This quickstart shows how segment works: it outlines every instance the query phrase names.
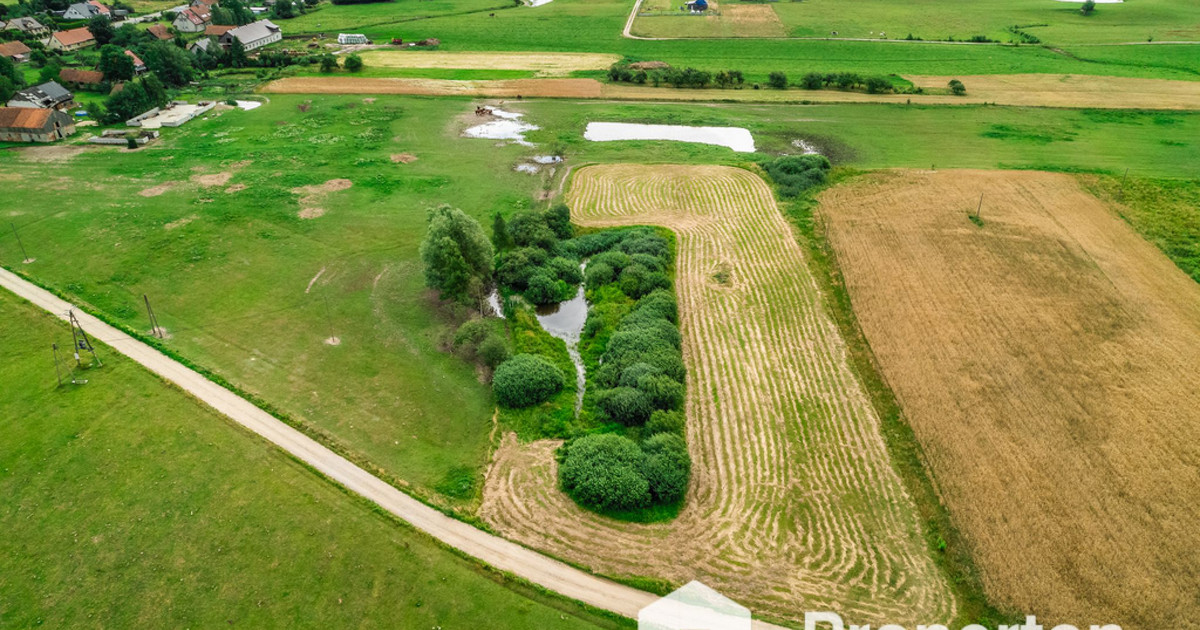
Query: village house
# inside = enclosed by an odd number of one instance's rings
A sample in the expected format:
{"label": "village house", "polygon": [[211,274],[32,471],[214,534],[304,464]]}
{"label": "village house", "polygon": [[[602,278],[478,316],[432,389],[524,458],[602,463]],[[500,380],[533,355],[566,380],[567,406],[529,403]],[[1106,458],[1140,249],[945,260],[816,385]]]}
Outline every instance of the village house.
{"label": "village house", "polygon": [[184,33],[196,33],[204,31],[207,25],[211,24],[211,10],[203,6],[198,7],[192,6],[178,13],[172,25],[178,31]]}
{"label": "village house", "polygon": [[29,47],[22,42],[16,41],[0,43],[0,57],[6,57],[15,64],[22,63],[28,61],[31,51]]}
{"label": "village house", "polygon": [[9,142],[52,142],[67,137],[75,132],[74,120],[68,115],[55,109],[40,109],[0,107],[0,141]]}
{"label": "village house", "polygon": [[370,42],[364,34],[355,34],[339,33],[337,40],[338,44],[343,45],[352,45],[367,44]]}
{"label": "village house", "polygon": [[204,31],[204,36],[209,37],[219,37],[231,30],[238,27],[234,25],[208,25]]}
{"label": "village house", "polygon": [[96,41],[90,31],[85,27],[77,28],[64,31],[59,31],[52,33],[47,45],[48,49],[62,51],[73,51],[95,45]]}
{"label": "village house", "polygon": [[64,13],[62,17],[67,20],[86,20],[98,16],[112,17],[109,8],[95,0],[90,0],[86,2],[71,4]]}
{"label": "village house", "polygon": [[74,68],[63,68],[59,74],[59,81],[74,89],[95,90],[99,89],[104,82],[104,76],[100,71],[85,70]]}
{"label": "village house", "polygon": [[147,67],[143,61],[134,53],[130,50],[126,49],[123,53],[132,59],[134,66],[135,74],[141,74],[147,72]]}
{"label": "village house", "polygon": [[35,19],[28,17],[20,17],[10,20],[5,27],[8,30],[15,30],[30,36],[37,37],[43,37],[49,34],[50,30]]}
{"label": "village house", "polygon": [[71,92],[55,81],[51,81],[32,87],[26,88],[15,93],[11,100],[6,104],[11,108],[46,108],[62,110],[67,109],[74,105],[73,96]]}
{"label": "village house", "polygon": [[158,40],[171,40],[174,38],[166,26],[161,24],[156,24],[147,28],[147,31]]}
{"label": "village house", "polygon": [[210,11],[213,7],[219,6],[218,0],[191,0],[190,6],[206,8]]}
{"label": "village house", "polygon": [[228,48],[236,38],[247,52],[281,40],[282,36],[281,29],[270,21],[263,19],[231,30],[222,35],[219,41],[222,47]]}
{"label": "village house", "polygon": [[187,45],[187,50],[194,54],[198,54],[201,52],[214,52],[219,50],[219,45],[214,37],[210,36],[205,36]]}

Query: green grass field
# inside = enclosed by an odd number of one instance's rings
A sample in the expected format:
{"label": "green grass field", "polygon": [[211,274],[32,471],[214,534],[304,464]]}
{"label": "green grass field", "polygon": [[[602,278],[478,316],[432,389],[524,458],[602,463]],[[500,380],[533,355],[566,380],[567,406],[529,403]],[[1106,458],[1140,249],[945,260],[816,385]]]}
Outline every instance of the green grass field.
{"label": "green grass field", "polygon": [[[30,161],[6,157],[3,178],[17,228],[35,263],[21,266],[11,231],[0,232],[0,259],[128,327],[149,330],[141,296],[149,296],[174,350],[261,397],[350,453],[426,497],[471,512],[488,454],[493,407],[488,389],[466,363],[443,351],[450,326],[424,286],[416,249],[423,234],[425,208],[448,202],[481,219],[531,206],[547,179],[512,171],[515,164],[552,146],[566,152],[571,163],[639,161],[742,164],[753,157],[706,145],[654,142],[591,143],[581,137],[588,120],[747,126],[763,152],[795,152],[794,140],[813,142],[841,165],[868,168],[906,166],[1027,168],[1122,173],[1127,166],[1135,177],[1200,179],[1200,115],[1184,113],[1095,112],[1045,109],[844,105],[621,104],[557,101],[515,103],[539,129],[527,135],[542,147],[529,148],[458,137],[473,106],[468,99],[315,97],[273,95],[269,104],[251,112],[229,111],[165,131],[163,141],[135,153],[93,147],[65,161]],[[318,219],[300,219],[301,195],[291,190],[347,177],[353,186],[306,202],[325,211]],[[223,186],[203,187],[191,177],[231,173]],[[393,163],[389,156],[405,152],[419,158],[411,164]]]}
{"label": "green grass field", "polygon": [[[1008,29],[1016,27],[1050,45],[1160,41],[1200,41],[1200,5],[1169,0],[1141,0],[1122,4],[1102,5],[1090,16],[1081,15],[1079,3],[1044,0],[983,0],[970,3],[969,9],[962,4],[943,0],[921,0],[899,3],[882,0],[865,0],[847,3],[836,0],[806,0],[767,3],[782,22],[789,37],[830,37],[835,31],[841,38],[879,38],[902,39],[910,35],[923,40],[968,40],[978,35],[999,42],[1023,41]],[[757,4],[731,0],[720,3],[722,14],[707,20],[679,14],[677,7],[682,2],[667,2],[675,15],[644,17],[635,22],[634,34],[652,37],[722,36],[722,23],[732,20],[738,5]]]}
{"label": "green grass field", "polygon": [[[432,37],[440,39],[442,50],[595,52],[616,53],[643,60],[657,60],[709,70],[741,69],[751,81],[763,81],[772,70],[798,74],[810,71],[852,71],[868,74],[955,74],[1064,73],[1200,80],[1200,45],[1174,46],[1117,46],[1102,48],[1055,42],[1056,50],[1041,46],[947,45],[922,43],[828,42],[790,39],[721,41],[717,40],[639,41],[620,37],[632,5],[630,0],[556,0],[540,7],[519,7],[416,20],[400,2],[350,6],[326,6],[320,11],[284,24],[288,33],[334,31],[330,24],[357,23],[365,34],[380,42],[396,37],[411,41]],[[985,16],[986,12],[963,11],[960,5],[942,1],[943,11]],[[1104,5],[1086,26],[1106,23],[1104,12],[1115,8]],[[1186,17],[1200,12],[1179,3],[1168,4]],[[1051,12],[1064,11],[1057,1],[1045,0]],[[803,3],[774,3],[775,8],[807,6]],[[895,38],[907,35],[879,26]],[[1003,21],[997,23],[1001,29],[1010,24]],[[1120,9],[1136,8],[1132,2]]]}
{"label": "green grass field", "polygon": [[[407,22],[439,16],[450,16],[480,12],[490,12],[515,6],[513,0],[397,0],[399,1],[362,4],[334,5],[327,2],[319,3],[318,8],[298,17],[279,22],[287,31],[308,33],[325,32],[332,38],[339,32],[363,32],[386,25],[393,26]],[[412,38],[403,38],[408,42]]]}
{"label": "green grass field", "polygon": [[87,385],[57,387],[49,344],[71,345],[67,326],[5,292],[0,294],[0,381],[20,385],[0,398],[0,492],[6,498],[0,507],[0,627],[159,627],[464,628],[488,619],[488,628],[614,628],[621,624],[481,569],[343,492],[287,456],[102,345],[98,349],[105,367],[86,371]]}

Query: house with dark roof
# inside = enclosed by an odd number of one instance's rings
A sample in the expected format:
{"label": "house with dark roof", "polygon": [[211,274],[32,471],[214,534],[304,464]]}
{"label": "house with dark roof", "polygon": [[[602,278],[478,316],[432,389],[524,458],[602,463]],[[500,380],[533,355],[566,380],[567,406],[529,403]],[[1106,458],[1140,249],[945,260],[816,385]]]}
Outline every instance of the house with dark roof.
{"label": "house with dark roof", "polygon": [[13,97],[8,102],[8,108],[36,108],[67,109],[74,105],[73,96],[71,92],[55,81],[51,81],[37,86],[26,88],[15,93]]}
{"label": "house with dark roof", "polygon": [[187,50],[194,54],[200,54],[200,52],[206,52],[215,53],[221,49],[215,37],[209,36],[204,36],[187,45]]}
{"label": "house with dark roof", "polygon": [[78,89],[93,90],[97,89],[104,83],[104,77],[102,73],[98,71],[86,70],[75,68],[63,68],[59,74],[59,80],[63,83],[72,88]]}
{"label": "house with dark roof", "polygon": [[185,33],[195,33],[204,31],[206,27],[212,22],[211,10],[203,6],[193,6],[179,12],[172,24],[177,31]]}
{"label": "house with dark roof", "polygon": [[47,45],[51,50],[72,51],[95,45],[96,41],[90,31],[85,27],[71,29],[52,33]]}
{"label": "house with dark roof", "polygon": [[95,0],[71,4],[64,13],[62,17],[66,20],[84,20],[99,16],[111,17],[111,12],[109,8],[100,3]]}
{"label": "house with dark roof", "polygon": [[7,22],[5,29],[16,30],[31,36],[38,37],[46,36],[50,33],[50,29],[43,25],[35,19],[30,17],[18,17]]}
{"label": "house with dark roof", "polygon": [[54,109],[39,109],[0,107],[0,141],[9,142],[52,142],[67,137],[75,132],[74,120],[69,115]]}
{"label": "house with dark roof", "polygon": [[18,41],[0,43],[0,57],[6,57],[15,64],[28,61],[31,49],[22,42]]}
{"label": "house with dark roof", "polygon": [[282,40],[281,29],[270,21],[264,19],[232,29],[220,37],[219,42],[223,47],[228,48],[235,39],[239,40],[246,52]]}
{"label": "house with dark roof", "polygon": [[155,24],[147,28],[147,31],[158,40],[172,40],[173,36],[165,25],[159,24]]}

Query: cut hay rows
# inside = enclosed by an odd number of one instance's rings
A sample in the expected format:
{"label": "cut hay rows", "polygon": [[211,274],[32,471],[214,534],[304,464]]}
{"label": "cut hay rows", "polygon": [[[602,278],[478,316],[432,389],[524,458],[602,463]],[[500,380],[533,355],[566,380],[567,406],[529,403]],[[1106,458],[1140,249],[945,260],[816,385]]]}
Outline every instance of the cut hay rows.
{"label": "cut hay rows", "polygon": [[[858,319],[927,456],[951,515],[968,541],[991,598],[1052,623],[1115,623],[1127,628],[1197,628],[1200,613],[1200,287],[1067,174],[1019,172],[951,171],[934,173],[903,171],[870,175],[824,192],[821,205]],[[983,192],[982,228],[968,221]]]}
{"label": "cut hay rows", "polygon": [[[837,610],[854,623],[907,622],[930,623],[953,616],[955,601],[923,544],[911,500],[889,462],[876,416],[847,365],[842,340],[826,313],[797,243],[764,181],[745,170],[712,166],[613,165],[585,167],[575,175],[568,199],[574,222],[587,227],[660,224],[678,235],[677,283],[688,375],[688,439],[695,466],[686,506],[674,522],[653,524],[619,523],[582,510],[556,488],[553,441],[519,445],[512,436],[505,440],[489,473],[481,515],[493,527],[508,537],[607,574],[657,577],[679,582],[697,578],[761,613],[798,620],[805,610]],[[727,270],[730,278],[719,282],[713,274]]]}

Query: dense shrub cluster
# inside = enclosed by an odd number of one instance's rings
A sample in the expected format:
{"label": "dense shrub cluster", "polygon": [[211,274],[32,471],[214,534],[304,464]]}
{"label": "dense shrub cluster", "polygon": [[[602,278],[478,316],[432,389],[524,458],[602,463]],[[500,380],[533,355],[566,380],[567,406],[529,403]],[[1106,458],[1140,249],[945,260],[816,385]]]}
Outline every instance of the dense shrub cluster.
{"label": "dense shrub cluster", "polygon": [[818,154],[795,156],[784,156],[762,164],[763,167],[778,186],[781,197],[790,198],[798,196],[807,189],[825,182],[830,166],[828,159]]}
{"label": "dense shrub cluster", "polygon": [[476,318],[464,322],[456,331],[452,341],[452,347],[455,353],[466,360],[475,362],[489,369],[493,370],[510,357],[510,350],[494,320]]}
{"label": "dense shrub cluster", "polygon": [[654,504],[670,504],[680,501],[686,492],[691,466],[684,438],[672,433],[661,433],[646,440],[640,445],[629,438],[614,434],[593,434],[572,440],[561,449],[559,473],[561,486],[582,505],[602,511],[624,511],[644,508]]}
{"label": "dense shrub cluster", "polygon": [[[638,84],[650,84],[656,87],[665,84],[680,88],[686,87],[699,88],[714,86],[721,88],[741,88],[745,82],[744,74],[737,70],[729,70],[712,73],[692,68],[679,69],[670,67],[639,69],[628,60],[615,63],[608,69],[608,78],[613,82],[624,82]],[[798,85],[805,89],[814,90],[832,88],[844,90],[862,89],[870,93],[892,92],[895,88],[887,77],[879,76],[865,77],[856,73],[845,72],[837,73],[821,73],[813,72],[805,75]],[[766,86],[776,89],[786,89],[792,85],[786,73],[777,71],[769,73]]]}
{"label": "dense shrub cluster", "polygon": [[534,304],[550,304],[570,298],[583,278],[577,254],[567,241],[573,234],[567,206],[558,205],[545,212],[526,211],[516,214],[507,222],[499,214],[493,220],[493,242],[498,252],[495,259],[496,279],[503,288],[522,294],[525,299]]}
{"label": "dense shrub cluster", "polygon": [[566,379],[561,370],[540,356],[525,354],[519,354],[503,362],[496,369],[493,379],[493,391],[497,400],[501,405],[512,408],[523,408],[544,402],[562,390]]}

